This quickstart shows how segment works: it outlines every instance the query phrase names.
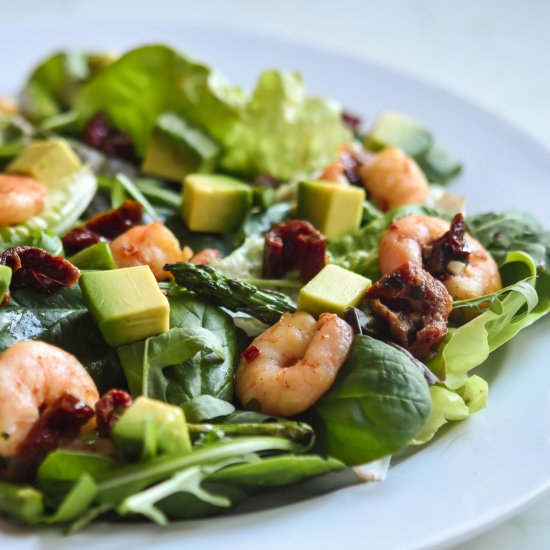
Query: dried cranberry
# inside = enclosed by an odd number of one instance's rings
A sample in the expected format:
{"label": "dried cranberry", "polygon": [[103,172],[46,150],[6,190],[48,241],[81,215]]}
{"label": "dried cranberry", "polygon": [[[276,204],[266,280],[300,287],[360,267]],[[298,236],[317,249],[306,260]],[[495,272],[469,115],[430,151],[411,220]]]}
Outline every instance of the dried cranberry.
{"label": "dried cranberry", "polygon": [[360,167],[371,159],[373,155],[369,152],[361,149],[354,149],[347,147],[340,150],[340,158],[343,168],[344,174],[349,182],[354,185],[362,186],[362,183],[359,174]]}
{"label": "dried cranberry", "polygon": [[356,133],[358,132],[362,124],[362,119],[360,116],[355,114],[348,111],[343,111],[341,115],[342,122],[353,132]]}
{"label": "dried cranberry", "polygon": [[270,174],[266,172],[264,172],[255,177],[251,184],[252,186],[277,188],[281,185],[281,181],[276,178]]}
{"label": "dried cranberry", "polygon": [[95,410],[98,432],[100,436],[105,437],[109,436],[113,427],[125,411],[132,403],[132,397],[126,391],[117,389],[112,389],[102,396],[100,400],[96,403]]}
{"label": "dried cranberry", "polygon": [[312,278],[324,267],[326,260],[326,237],[319,232],[312,224],[303,220],[294,220],[273,226],[264,236],[263,277],[268,278],[279,278],[294,268],[298,267],[302,281],[307,282]]}
{"label": "dried cranberry", "polygon": [[18,481],[28,481],[32,480],[39,465],[50,452],[73,441],[79,434],[81,429],[93,416],[93,409],[70,394],[65,393],[49,406],[45,410],[34,424],[25,439],[18,448],[17,455],[9,475],[11,479]]}
{"label": "dried cranberry", "polygon": [[96,149],[101,149],[111,130],[105,113],[99,113],[89,121],[84,132],[84,141],[90,146]]}
{"label": "dried cranberry", "polygon": [[88,123],[84,131],[84,139],[87,144],[96,149],[100,150],[107,156],[121,158],[132,162],[137,160],[133,141],[130,136],[112,127],[105,113],[101,112],[93,117]]}
{"label": "dried cranberry", "polygon": [[119,208],[108,211],[93,217],[82,225],[74,228],[62,238],[63,245],[67,254],[73,254],[103,240],[110,240],[115,238],[130,228],[141,223],[143,214],[143,209],[142,205],[134,201],[126,200]]}
{"label": "dried cranberry", "polygon": [[448,269],[449,262],[454,261],[458,261],[464,263],[468,263],[471,251],[465,236],[465,222],[462,214],[458,212],[453,219],[450,225],[449,231],[439,238],[431,242],[423,248],[423,267],[433,276],[441,280],[445,280],[452,276]]}
{"label": "dried cranberry", "polygon": [[65,287],[69,287],[75,284],[80,276],[79,270],[63,257],[54,256],[39,248],[27,246],[21,246],[8,249],[0,255],[0,264],[6,265],[12,269],[12,279],[10,287],[14,289],[23,288],[32,288],[46,294],[51,294]]}
{"label": "dried cranberry", "polygon": [[242,352],[242,356],[247,362],[251,362],[260,355],[261,351],[257,346],[253,345],[252,345]]}

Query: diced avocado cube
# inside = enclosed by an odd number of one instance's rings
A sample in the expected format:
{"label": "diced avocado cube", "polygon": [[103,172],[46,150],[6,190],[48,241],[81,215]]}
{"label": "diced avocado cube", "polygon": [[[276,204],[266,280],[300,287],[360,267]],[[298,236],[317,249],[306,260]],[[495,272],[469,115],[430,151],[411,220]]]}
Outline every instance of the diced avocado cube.
{"label": "diced avocado cube", "polygon": [[371,281],[367,278],[335,265],[328,264],[300,290],[297,305],[298,310],[306,311],[315,316],[328,312],[342,315],[347,308],[357,306],[363,298],[367,290],[371,285]]}
{"label": "diced avocado cube", "polygon": [[167,113],[160,116],[153,131],[146,150],[142,168],[142,172],[174,181],[181,181],[184,176],[193,172],[209,172],[213,170],[220,151],[219,146],[205,133],[199,129],[189,124],[179,116],[173,113]]}
{"label": "diced avocado cube", "polygon": [[108,344],[116,347],[164,333],[169,329],[169,302],[161,291],[149,266],[139,266],[105,271],[92,271],[81,273],[80,284],[84,299],[91,314]]}
{"label": "diced avocado cube", "polygon": [[345,186],[325,181],[300,182],[298,189],[298,197],[297,214],[298,218],[308,220],[329,239],[334,239],[359,228],[361,221],[363,206],[366,196],[365,191],[361,188],[354,186]]}
{"label": "diced avocado cube", "polygon": [[77,156],[65,140],[57,139],[52,140],[40,141],[32,143],[8,166],[8,172],[13,173],[21,173],[32,177],[39,181],[52,186],[68,179],[81,169],[82,165]]}
{"label": "diced avocado cube", "polygon": [[100,242],[87,248],[68,258],[69,261],[78,268],[84,270],[107,270],[116,269],[117,266],[114,260],[108,243],[104,242]]}
{"label": "diced avocado cube", "polygon": [[250,186],[238,180],[225,176],[220,175],[190,174],[184,180],[182,206],[182,217],[190,230],[200,232],[220,233],[231,232],[239,227],[252,203],[252,192]]}
{"label": "diced avocado cube", "polygon": [[365,139],[364,145],[368,149],[376,151],[391,146],[399,148],[409,155],[415,157],[427,151],[431,146],[433,142],[433,137],[430,131],[418,122],[413,119],[398,113],[386,112],[379,117]]}
{"label": "diced avocado cube", "polygon": [[0,264],[0,306],[7,292],[9,291],[11,281],[12,271],[10,267]]}
{"label": "diced avocado cube", "polygon": [[158,452],[184,454],[191,452],[192,448],[190,437],[183,410],[179,407],[157,400],[140,396],[134,402],[123,414],[113,428],[112,435],[116,443],[125,454],[134,456],[153,457]]}

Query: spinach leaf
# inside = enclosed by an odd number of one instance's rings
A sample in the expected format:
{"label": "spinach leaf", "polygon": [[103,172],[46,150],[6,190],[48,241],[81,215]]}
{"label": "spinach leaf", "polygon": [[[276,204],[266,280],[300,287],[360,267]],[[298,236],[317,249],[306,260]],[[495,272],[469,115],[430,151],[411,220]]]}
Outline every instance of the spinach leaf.
{"label": "spinach leaf", "polygon": [[235,411],[235,407],[227,401],[205,394],[195,397],[182,404],[186,420],[189,423],[202,422],[228,415]]}
{"label": "spinach leaf", "polygon": [[119,348],[118,353],[133,396],[142,394],[179,405],[201,395],[209,395],[227,401],[232,400],[233,390],[233,374],[236,355],[236,347],[234,326],[230,316],[217,307],[210,305],[189,293],[174,291],[170,296],[170,330],[165,334]]}
{"label": "spinach leaf", "polygon": [[320,441],[320,449],[349,465],[364,464],[393,453],[408,445],[425,424],[431,409],[431,401],[428,387],[422,373],[410,358],[393,347],[365,335],[357,335],[354,340],[349,358],[343,366],[335,383],[313,408],[318,417],[314,425]]}
{"label": "spinach leaf", "polygon": [[7,306],[0,308],[0,352],[21,341],[28,340],[41,340],[58,346],[75,355],[92,376],[101,393],[114,387],[125,388],[126,385],[116,353],[105,341],[88,313],[79,287],[75,285],[50,296],[44,296],[32,290],[20,290],[12,292],[12,302]]}

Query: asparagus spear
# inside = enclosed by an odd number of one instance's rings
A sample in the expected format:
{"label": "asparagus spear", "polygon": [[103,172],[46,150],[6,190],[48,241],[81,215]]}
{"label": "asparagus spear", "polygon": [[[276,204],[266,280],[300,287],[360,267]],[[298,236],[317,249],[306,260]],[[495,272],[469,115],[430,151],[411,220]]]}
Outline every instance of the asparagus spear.
{"label": "asparagus spear", "polygon": [[273,291],[260,289],[251,284],[227,277],[209,266],[181,262],[177,263],[164,265],[164,269],[172,273],[177,283],[185,288],[194,292],[202,298],[217,305],[233,311],[246,313],[267,324],[274,324],[285,311],[296,312],[296,305],[290,298],[281,293]]}

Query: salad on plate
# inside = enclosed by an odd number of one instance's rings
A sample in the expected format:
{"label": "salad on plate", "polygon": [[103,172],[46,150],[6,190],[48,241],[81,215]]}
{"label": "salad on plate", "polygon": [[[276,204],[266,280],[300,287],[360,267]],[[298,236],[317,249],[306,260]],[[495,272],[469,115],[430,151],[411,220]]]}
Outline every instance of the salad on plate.
{"label": "salad on plate", "polygon": [[157,523],[222,513],[255,495],[352,467],[360,481],[385,479],[392,457],[410,446],[427,444],[445,424],[462,420],[487,406],[489,386],[477,369],[492,352],[550,311],[549,234],[530,214],[513,211],[467,215],[465,200],[447,189],[463,167],[422,123],[402,113],[384,112],[368,126],[334,102],[308,95],[299,74],[270,70],[261,74],[252,93],[240,89],[213,69],[163,45],[145,45],[119,56],[100,53],[61,52],[43,60],[33,71],[16,99],[0,97],[0,513],[27,524],[60,524],[73,533],[98,518],[146,518]]}

